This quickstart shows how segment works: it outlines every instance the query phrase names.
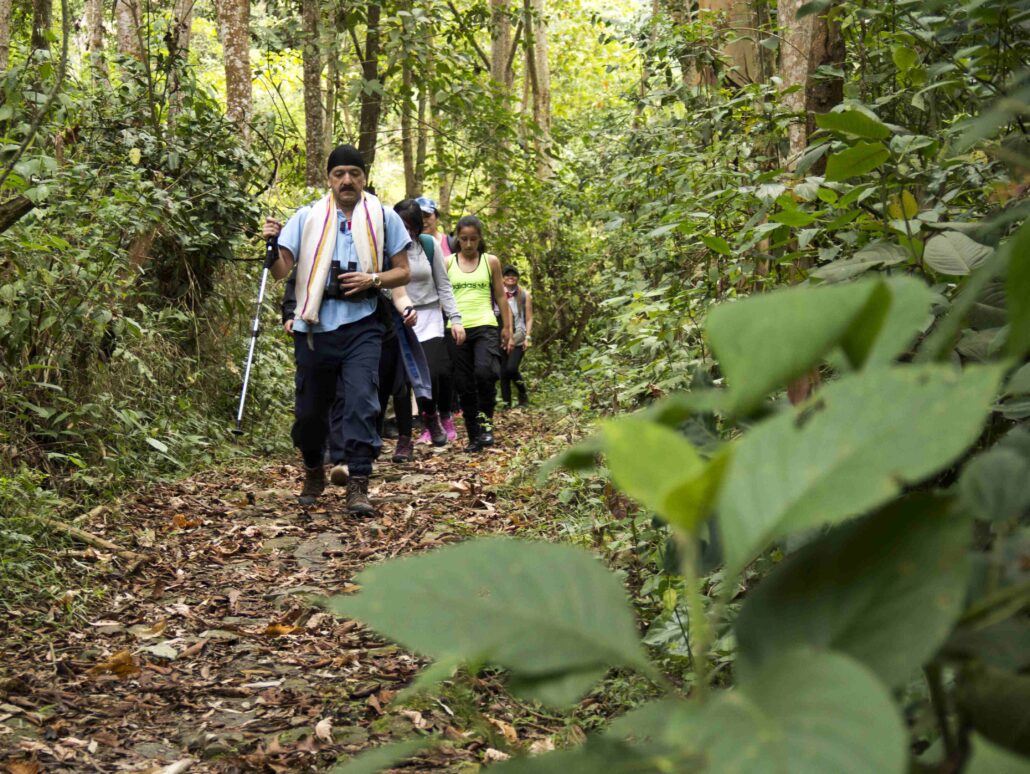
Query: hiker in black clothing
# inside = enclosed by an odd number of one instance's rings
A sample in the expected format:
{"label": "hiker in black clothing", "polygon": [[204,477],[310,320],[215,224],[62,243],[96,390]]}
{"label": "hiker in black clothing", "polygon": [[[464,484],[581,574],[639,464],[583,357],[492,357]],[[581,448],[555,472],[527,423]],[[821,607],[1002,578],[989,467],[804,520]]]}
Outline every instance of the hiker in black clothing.
{"label": "hiker in black clothing", "polygon": [[528,406],[528,396],[525,384],[519,370],[520,364],[531,343],[531,332],[533,324],[533,311],[531,294],[519,285],[519,271],[513,266],[509,265],[503,269],[503,280],[506,297],[511,313],[513,333],[511,350],[502,358],[500,383],[503,404],[508,408],[512,408],[512,398],[511,385],[514,384],[518,393],[518,406]]}

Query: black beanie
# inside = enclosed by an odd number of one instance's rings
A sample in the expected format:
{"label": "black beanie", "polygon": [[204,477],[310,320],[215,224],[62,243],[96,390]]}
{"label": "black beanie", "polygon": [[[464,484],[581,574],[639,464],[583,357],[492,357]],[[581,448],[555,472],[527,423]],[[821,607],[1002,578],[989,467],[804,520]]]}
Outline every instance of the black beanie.
{"label": "black beanie", "polygon": [[359,167],[363,172],[367,172],[364,160],[357,148],[348,144],[343,144],[336,147],[329,156],[327,164],[327,173],[332,171],[336,166],[352,166]]}

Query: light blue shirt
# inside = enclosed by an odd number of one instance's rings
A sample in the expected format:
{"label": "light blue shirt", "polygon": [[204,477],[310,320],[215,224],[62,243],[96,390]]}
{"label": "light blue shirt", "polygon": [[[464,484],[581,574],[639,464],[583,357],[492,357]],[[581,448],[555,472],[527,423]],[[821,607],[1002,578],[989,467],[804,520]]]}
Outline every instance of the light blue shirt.
{"label": "light blue shirt", "polygon": [[[296,332],[327,332],[362,319],[375,312],[377,300],[373,298],[351,301],[323,298],[319,311],[319,323],[311,327],[298,317],[293,324]],[[384,207],[384,219],[385,243],[381,271],[390,270],[390,258],[398,253],[406,251],[411,240],[403,221],[390,207]],[[290,251],[296,260],[299,255],[301,238],[307,217],[312,208],[314,202],[301,208],[287,221],[278,238],[279,246]],[[361,266],[356,252],[350,226],[342,212],[337,210],[339,229],[336,240],[333,260],[338,261],[345,269],[351,261]],[[327,286],[331,277],[327,277]]]}

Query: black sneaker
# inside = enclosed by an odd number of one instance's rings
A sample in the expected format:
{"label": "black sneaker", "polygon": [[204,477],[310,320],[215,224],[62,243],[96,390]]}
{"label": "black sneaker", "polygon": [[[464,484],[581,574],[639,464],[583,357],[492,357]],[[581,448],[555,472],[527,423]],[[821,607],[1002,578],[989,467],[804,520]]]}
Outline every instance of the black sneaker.
{"label": "black sneaker", "polygon": [[486,448],[486,444],[484,444],[481,436],[470,440],[468,444],[464,448],[465,453],[475,453],[481,451]]}

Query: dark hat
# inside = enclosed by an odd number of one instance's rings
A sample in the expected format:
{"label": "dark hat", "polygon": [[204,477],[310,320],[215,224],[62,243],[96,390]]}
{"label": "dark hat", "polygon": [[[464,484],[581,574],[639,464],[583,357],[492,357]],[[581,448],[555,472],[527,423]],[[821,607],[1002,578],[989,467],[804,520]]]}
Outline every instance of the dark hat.
{"label": "dark hat", "polygon": [[427,214],[436,214],[438,210],[435,200],[424,196],[419,196],[416,201],[422,211]]}
{"label": "dark hat", "polygon": [[518,269],[512,265],[508,265],[503,268],[502,276],[513,275],[517,277],[520,276]]}
{"label": "dark hat", "polygon": [[363,172],[367,172],[365,162],[361,154],[357,148],[348,144],[341,144],[334,149],[328,157],[327,168],[327,173],[332,171],[335,167],[342,166],[352,166],[360,168]]}

